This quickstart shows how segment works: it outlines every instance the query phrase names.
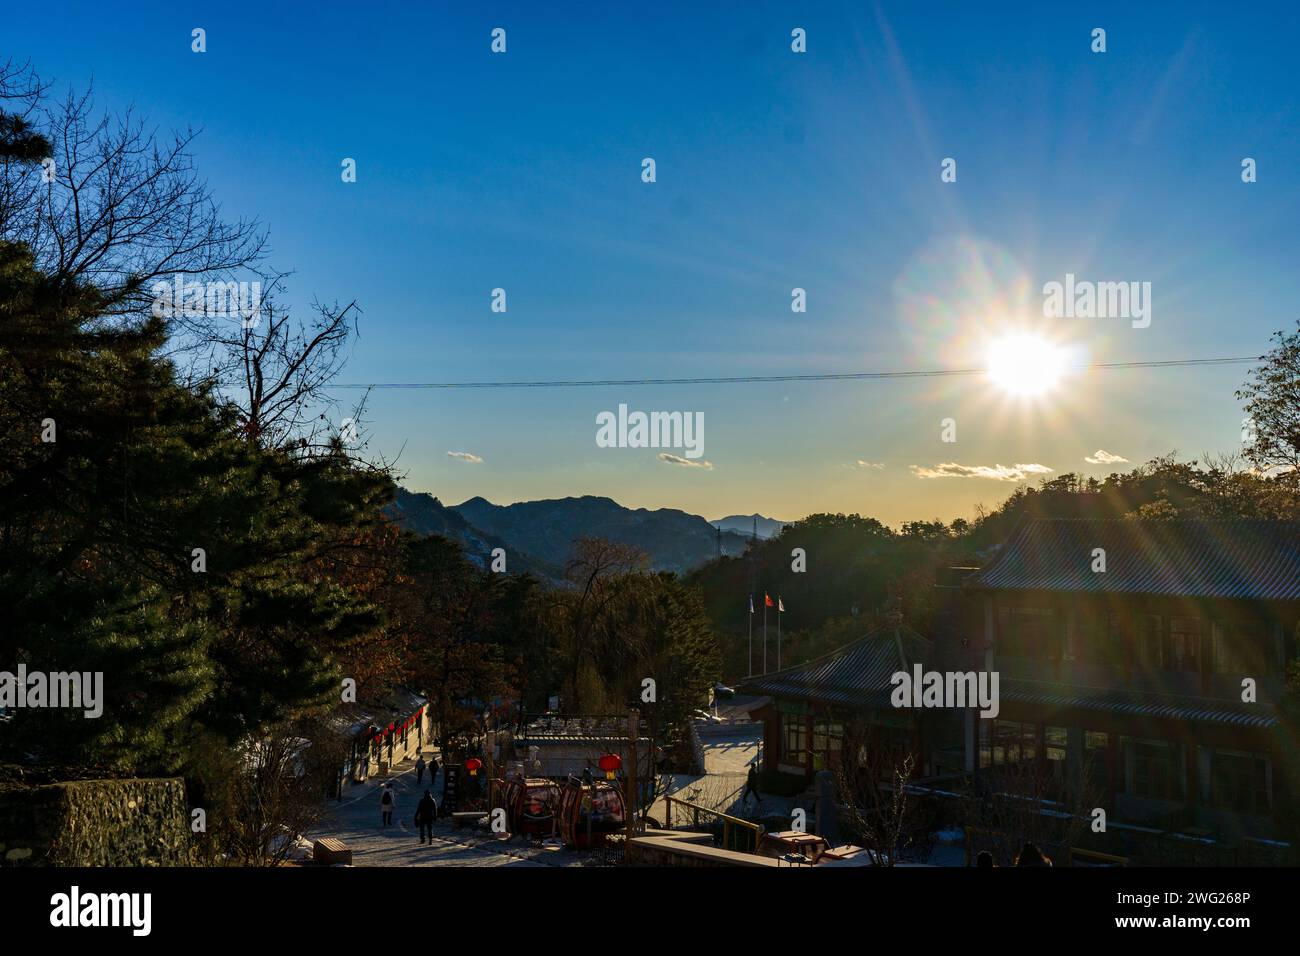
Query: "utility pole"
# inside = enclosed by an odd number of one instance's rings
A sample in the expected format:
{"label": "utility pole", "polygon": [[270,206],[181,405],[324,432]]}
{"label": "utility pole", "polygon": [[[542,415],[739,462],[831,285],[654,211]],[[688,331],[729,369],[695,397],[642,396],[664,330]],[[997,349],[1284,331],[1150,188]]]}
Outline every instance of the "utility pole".
{"label": "utility pole", "polygon": [[630,851],[630,841],[636,834],[637,798],[638,793],[637,784],[639,713],[636,708],[630,708],[628,715],[628,744],[630,757],[626,775],[625,819],[626,823],[625,858]]}

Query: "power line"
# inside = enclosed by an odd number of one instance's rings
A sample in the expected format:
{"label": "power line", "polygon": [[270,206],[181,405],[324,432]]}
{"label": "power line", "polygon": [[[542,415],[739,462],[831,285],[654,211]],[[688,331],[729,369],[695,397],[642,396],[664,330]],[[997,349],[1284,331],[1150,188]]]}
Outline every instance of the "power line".
{"label": "power line", "polygon": [[[919,370],[791,375],[634,379],[468,382],[386,383],[349,383],[330,385],[331,389],[485,389],[602,387],[801,382],[847,381],[962,376],[986,374],[987,368]],[[1087,371],[1225,365],[1259,362],[1259,357],[1250,356],[1115,363],[1094,363],[1070,366],[1071,370]]]}

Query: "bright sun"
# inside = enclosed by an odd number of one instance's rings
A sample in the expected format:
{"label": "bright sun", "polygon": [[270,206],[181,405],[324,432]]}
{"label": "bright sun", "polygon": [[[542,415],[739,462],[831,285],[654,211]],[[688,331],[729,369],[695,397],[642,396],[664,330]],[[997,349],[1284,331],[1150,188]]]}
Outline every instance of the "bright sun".
{"label": "bright sun", "polygon": [[1062,348],[1035,336],[1021,334],[1000,338],[992,342],[987,353],[987,366],[990,379],[1007,393],[1019,397],[1033,397],[1042,395],[1054,388],[1060,381],[1066,369],[1066,352]]}

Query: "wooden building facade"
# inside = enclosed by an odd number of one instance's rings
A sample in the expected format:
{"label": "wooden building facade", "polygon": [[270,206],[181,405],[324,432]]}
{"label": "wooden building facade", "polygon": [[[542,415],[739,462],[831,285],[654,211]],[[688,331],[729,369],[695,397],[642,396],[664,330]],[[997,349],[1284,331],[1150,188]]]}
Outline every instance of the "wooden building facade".
{"label": "wooden building facade", "polygon": [[1030,761],[1049,773],[1058,793],[1088,794],[1117,821],[1216,837],[1274,837],[1279,809],[1289,800],[1288,756],[1295,749],[1279,713],[1287,662],[1296,658],[1296,630],[1300,620],[1300,526],[1282,522],[1070,519],[1025,521],[990,563],[964,581],[966,635],[1001,681],[1001,711],[994,721],[966,716],[966,769],[983,772]]}

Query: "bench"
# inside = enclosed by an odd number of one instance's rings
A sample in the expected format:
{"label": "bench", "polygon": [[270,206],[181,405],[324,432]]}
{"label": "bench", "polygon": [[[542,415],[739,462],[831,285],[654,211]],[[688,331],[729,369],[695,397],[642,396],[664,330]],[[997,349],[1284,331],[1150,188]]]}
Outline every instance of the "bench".
{"label": "bench", "polygon": [[353,865],[353,850],[340,840],[333,838],[316,839],[313,849],[313,861],[319,865]]}

